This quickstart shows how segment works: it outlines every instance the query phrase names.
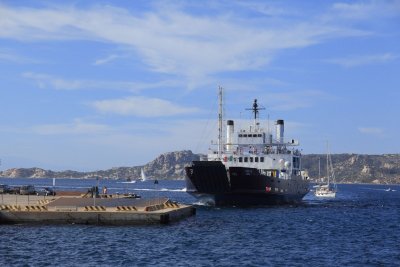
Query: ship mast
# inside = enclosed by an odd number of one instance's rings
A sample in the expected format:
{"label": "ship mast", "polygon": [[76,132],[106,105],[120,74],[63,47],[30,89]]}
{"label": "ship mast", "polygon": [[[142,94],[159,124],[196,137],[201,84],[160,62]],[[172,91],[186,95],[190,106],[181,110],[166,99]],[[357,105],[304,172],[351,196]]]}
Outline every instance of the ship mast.
{"label": "ship mast", "polygon": [[259,112],[259,110],[265,110],[265,108],[261,108],[258,106],[257,99],[254,99],[253,105],[252,108],[248,108],[245,110],[252,110],[254,115],[254,129],[257,129],[257,120]]}
{"label": "ship mast", "polygon": [[220,85],[219,88],[219,103],[218,122],[218,158],[221,159],[222,155],[222,149],[223,145],[222,140],[222,136],[223,114],[223,89]]}

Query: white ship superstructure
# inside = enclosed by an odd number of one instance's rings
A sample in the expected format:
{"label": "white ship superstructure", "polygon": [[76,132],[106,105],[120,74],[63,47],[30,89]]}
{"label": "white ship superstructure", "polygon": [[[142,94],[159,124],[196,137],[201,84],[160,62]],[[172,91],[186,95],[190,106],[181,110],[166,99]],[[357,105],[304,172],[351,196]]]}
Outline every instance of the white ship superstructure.
{"label": "white ship superstructure", "polygon": [[[258,119],[259,110],[262,109],[258,105],[256,98],[251,109],[254,115],[254,123],[247,129],[241,129],[235,133],[234,124],[234,120],[227,120],[226,129],[226,140],[219,138],[218,144],[222,143],[222,146],[218,145],[217,149],[209,149],[207,160],[212,161],[221,160],[227,170],[230,167],[242,167],[258,169],[262,174],[283,179],[289,179],[293,175],[306,175],[301,172],[301,152],[296,148],[300,143],[292,138],[289,142],[285,142],[284,133],[284,120],[279,119],[275,123],[275,137],[271,132],[260,127],[260,123]],[[218,117],[222,121],[222,114]],[[222,136],[222,132],[218,136]]]}
{"label": "white ship superstructure", "polygon": [[234,120],[226,120],[225,137],[223,139],[222,92],[220,88],[220,105],[218,117],[218,139],[215,148],[210,148],[206,159],[202,161],[194,161],[191,166],[186,168],[187,180],[187,191],[197,197],[213,198],[217,204],[255,204],[286,203],[300,200],[308,191],[308,177],[301,169],[301,152],[296,148],[300,142],[292,139],[287,142],[284,135],[284,120],[275,120],[275,135],[260,126],[259,117],[259,111],[263,109],[258,106],[256,98],[251,109],[247,109],[252,111],[254,115],[254,122],[246,129],[240,129],[235,133]]}
{"label": "white ship superstructure", "polygon": [[236,143],[233,138],[234,126],[234,121],[228,119],[227,124],[227,141],[221,154],[216,149],[210,149],[206,160],[211,161],[221,160],[228,170],[231,167],[238,167],[255,168],[267,175],[284,179],[289,179],[292,174],[297,175],[301,175],[301,154],[299,150],[294,148],[300,144],[296,140],[284,141],[284,120],[276,120],[276,130],[277,134],[274,140],[272,134],[259,127],[258,122],[255,126],[250,126],[248,130],[241,130],[236,133]]}

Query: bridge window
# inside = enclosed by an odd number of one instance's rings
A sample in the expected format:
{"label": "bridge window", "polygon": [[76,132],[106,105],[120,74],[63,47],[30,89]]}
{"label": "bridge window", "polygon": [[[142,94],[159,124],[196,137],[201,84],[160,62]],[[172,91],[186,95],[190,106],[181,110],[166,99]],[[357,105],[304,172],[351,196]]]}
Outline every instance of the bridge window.
{"label": "bridge window", "polygon": [[250,162],[253,162],[253,157],[250,157]]}
{"label": "bridge window", "polygon": [[244,162],[248,162],[248,157],[244,157]]}
{"label": "bridge window", "polygon": [[260,157],[260,162],[264,162],[264,157]]}
{"label": "bridge window", "polygon": [[243,158],[241,157],[239,157],[239,162],[242,162],[243,160]]}
{"label": "bridge window", "polygon": [[259,158],[257,157],[255,157],[255,162],[258,162],[259,160]]}

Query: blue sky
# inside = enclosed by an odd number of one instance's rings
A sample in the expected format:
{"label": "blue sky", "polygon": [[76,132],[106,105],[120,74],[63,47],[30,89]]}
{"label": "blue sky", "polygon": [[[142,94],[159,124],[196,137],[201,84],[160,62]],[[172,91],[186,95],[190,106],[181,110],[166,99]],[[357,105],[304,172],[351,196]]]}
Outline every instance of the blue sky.
{"label": "blue sky", "polygon": [[40,167],[58,170],[64,169],[93,170],[121,166],[134,166],[144,164],[165,152],[189,149],[196,153],[205,153],[216,131],[217,89],[219,85],[225,88],[226,118],[242,121],[252,116],[243,109],[250,107],[255,97],[266,110],[261,113],[265,126],[269,114],[271,120],[286,119],[286,137],[299,140],[304,153],[325,153],[325,140],[329,140],[333,153],[361,153],[370,154],[399,153],[400,113],[400,1],[294,1],[0,1],[0,156],[3,169],[14,167]]}

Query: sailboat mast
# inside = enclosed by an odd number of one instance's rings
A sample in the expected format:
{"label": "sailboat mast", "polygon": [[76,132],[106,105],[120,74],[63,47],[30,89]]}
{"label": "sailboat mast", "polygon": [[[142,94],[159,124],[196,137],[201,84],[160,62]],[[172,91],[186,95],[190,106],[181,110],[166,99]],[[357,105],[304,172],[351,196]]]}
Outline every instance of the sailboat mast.
{"label": "sailboat mast", "polygon": [[222,140],[222,136],[223,114],[223,89],[220,85],[219,88],[219,103],[218,122],[218,158],[221,159],[222,155],[222,145],[223,147]]}
{"label": "sailboat mast", "polygon": [[318,180],[320,184],[321,182],[321,159],[322,158],[318,157],[318,161],[319,159],[318,164],[319,162],[318,167],[319,165],[318,172]]}
{"label": "sailboat mast", "polygon": [[327,141],[327,148],[326,163],[327,177],[328,187],[330,183],[329,167],[329,146]]}

